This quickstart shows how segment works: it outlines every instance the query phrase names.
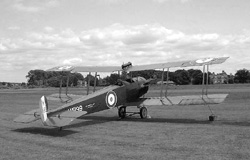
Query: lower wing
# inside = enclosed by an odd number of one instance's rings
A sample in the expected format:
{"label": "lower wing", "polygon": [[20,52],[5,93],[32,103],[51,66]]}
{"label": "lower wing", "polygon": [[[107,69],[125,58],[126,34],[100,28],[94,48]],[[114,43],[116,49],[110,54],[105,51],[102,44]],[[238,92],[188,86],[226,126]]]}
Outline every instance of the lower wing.
{"label": "lower wing", "polygon": [[164,97],[159,97],[145,98],[142,104],[147,106],[154,105],[199,105],[214,104],[218,104],[223,102],[228,95],[229,94],[210,94],[208,95],[196,95],[182,96]]}

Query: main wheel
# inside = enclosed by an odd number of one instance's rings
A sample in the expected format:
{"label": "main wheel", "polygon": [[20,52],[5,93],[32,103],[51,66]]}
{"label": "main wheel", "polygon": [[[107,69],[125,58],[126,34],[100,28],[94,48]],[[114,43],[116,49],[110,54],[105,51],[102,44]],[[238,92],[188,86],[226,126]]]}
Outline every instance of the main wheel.
{"label": "main wheel", "polygon": [[140,117],[143,119],[147,118],[147,108],[146,107],[142,107],[141,109],[140,107]]}
{"label": "main wheel", "polygon": [[124,119],[126,116],[126,108],[127,107],[123,106],[119,108],[118,111],[118,116],[122,119]]}

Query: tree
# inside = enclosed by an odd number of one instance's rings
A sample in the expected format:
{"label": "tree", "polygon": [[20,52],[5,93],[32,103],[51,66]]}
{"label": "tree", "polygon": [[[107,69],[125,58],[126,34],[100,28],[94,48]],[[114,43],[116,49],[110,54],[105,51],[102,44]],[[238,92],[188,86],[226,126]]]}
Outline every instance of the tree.
{"label": "tree", "polygon": [[173,73],[175,74],[174,77],[173,81],[177,84],[182,85],[190,84],[191,80],[190,79],[189,74],[186,70],[182,69],[184,70],[178,70]]}
{"label": "tree", "polygon": [[120,77],[118,74],[110,74],[112,75],[108,76],[105,78],[104,79],[107,83],[108,84],[113,84],[117,83],[117,82]]}
{"label": "tree", "polygon": [[203,74],[201,70],[195,69],[197,70],[191,69],[188,70],[188,71],[190,78],[191,83],[197,85],[198,84],[202,84]]}
{"label": "tree", "polygon": [[53,87],[59,87],[60,85],[61,80],[62,81],[62,85],[64,88],[67,84],[67,80],[69,86],[76,86],[78,81],[78,80],[82,80],[84,79],[82,75],[79,73],[72,73],[64,71],[63,72],[59,72],[51,71],[47,72],[42,70],[33,70],[29,71],[27,76],[25,77],[28,78],[28,85],[36,85],[38,86],[45,85]]}
{"label": "tree", "polygon": [[145,78],[146,79],[153,78],[153,77],[155,74],[155,70],[144,70],[142,71],[133,71],[130,73],[134,76],[132,77],[136,76],[140,76]]}
{"label": "tree", "polygon": [[[43,85],[45,80],[47,77],[47,73],[45,71],[41,70],[33,70],[29,71],[27,76],[25,77],[28,78],[28,85]],[[43,84],[40,84],[41,83]]]}
{"label": "tree", "polygon": [[240,69],[242,70],[238,70],[235,75],[235,82],[242,83],[247,83],[250,79],[250,74],[248,70],[246,69]]}
{"label": "tree", "polygon": [[[95,77],[92,75],[90,75],[88,74],[85,79],[85,80],[88,84],[90,78],[90,84],[88,85],[93,86],[94,86]],[[98,84],[98,77],[96,80],[96,87]]]}

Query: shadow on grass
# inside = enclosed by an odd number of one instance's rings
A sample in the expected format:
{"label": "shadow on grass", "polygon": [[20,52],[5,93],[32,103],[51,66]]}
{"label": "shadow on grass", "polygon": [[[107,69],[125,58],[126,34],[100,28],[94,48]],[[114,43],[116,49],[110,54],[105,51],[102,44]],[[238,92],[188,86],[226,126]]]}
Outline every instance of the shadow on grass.
{"label": "shadow on grass", "polygon": [[240,122],[226,121],[222,121],[220,122],[217,123],[219,124],[227,125],[240,126],[238,127],[242,126],[246,127],[250,127],[250,122]]}
{"label": "shadow on grass", "polygon": [[[87,117],[79,119],[77,122],[73,123],[70,125],[62,127],[62,129],[61,131],[59,127],[55,128],[37,127],[31,127],[21,128],[13,130],[12,131],[16,132],[25,133],[36,134],[49,136],[58,137],[62,137],[77,133],[79,132],[77,131],[70,130],[70,128],[78,128],[91,125],[99,124],[117,120],[117,118],[109,117],[101,117],[95,116],[95,118],[91,117]],[[88,120],[86,121],[81,121],[81,119],[84,120]]]}
{"label": "shadow on grass", "polygon": [[142,119],[138,117],[127,117],[124,119],[120,119],[117,117],[107,117],[94,116],[90,116],[86,117],[80,118],[86,120],[90,120],[90,123],[94,123],[100,121],[99,123],[104,123],[110,121],[115,121],[132,122],[141,122],[148,123],[146,122],[153,123],[174,123],[191,124],[208,124],[212,123],[212,122],[205,120],[187,119],[179,119],[161,118],[156,118]]}
{"label": "shadow on grass", "polygon": [[[250,122],[238,122],[221,120],[211,122],[211,121],[206,120],[188,119],[179,119],[161,118],[157,118],[143,119],[136,117],[128,117],[124,119],[119,119],[117,116],[113,117],[93,116],[87,116],[80,119],[76,122],[68,126],[63,127],[63,130],[60,131],[59,128],[42,128],[36,127],[22,128],[13,130],[13,131],[22,133],[26,133],[37,134],[56,137],[62,137],[73,134],[78,133],[78,131],[69,130],[72,128],[77,128],[89,126],[99,124],[110,122],[116,122],[114,121],[121,122],[127,122],[154,123],[162,123],[183,124],[211,124],[217,126],[222,125],[243,126],[250,126]],[[84,120],[86,121],[81,121]]]}
{"label": "shadow on grass", "polygon": [[12,131],[16,132],[25,133],[36,134],[48,136],[58,137],[62,137],[73,134],[77,133],[76,131],[66,130],[64,130],[60,131],[59,128],[44,128],[34,127],[30,127],[28,128],[23,128],[12,130]]}
{"label": "shadow on grass", "polygon": [[[71,128],[78,128],[88,126],[99,124],[105,123],[113,121],[117,121],[119,119],[116,117],[111,117],[95,116],[87,116],[83,117],[77,120],[79,121],[71,124],[71,125],[63,127],[66,129]],[[84,120],[86,121],[83,121]]]}
{"label": "shadow on grass", "polygon": [[153,123],[162,123],[189,124],[203,124],[222,125],[243,126],[249,126],[250,128],[250,122],[246,121],[240,122],[231,121],[223,120],[219,120],[211,121],[204,119],[205,120],[195,119],[190,119],[184,118],[186,119],[176,118],[156,118],[142,119],[138,117],[127,117],[124,119],[120,119],[117,117],[112,117],[94,116],[87,116],[80,119],[87,120],[88,120],[86,124],[86,122],[80,122],[76,124],[69,126],[69,128],[78,127],[103,123],[114,121],[133,122]]}

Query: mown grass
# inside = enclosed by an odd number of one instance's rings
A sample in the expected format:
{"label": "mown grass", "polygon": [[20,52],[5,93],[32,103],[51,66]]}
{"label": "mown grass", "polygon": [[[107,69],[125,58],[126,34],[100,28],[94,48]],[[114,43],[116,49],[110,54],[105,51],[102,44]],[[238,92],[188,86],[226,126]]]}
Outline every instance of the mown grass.
{"label": "mown grass", "polygon": [[[70,126],[61,131],[56,128],[52,128],[44,127],[39,121],[26,125],[15,123],[12,120],[20,114],[27,111],[38,107],[38,99],[43,95],[48,95],[58,91],[55,89],[25,90],[1,90],[0,93],[0,159],[88,159],[191,159],[249,159],[250,155],[250,94],[248,85],[224,85],[220,86],[209,86],[211,93],[230,93],[224,103],[217,105],[211,107],[218,117],[216,121],[211,123],[207,120],[210,113],[207,107],[203,106],[152,106],[147,109],[152,119],[140,119],[139,116],[130,117],[124,120],[118,120],[116,109],[101,112],[86,116],[76,121]],[[200,94],[200,86],[178,86],[169,90],[171,95],[194,94]],[[153,86],[147,96],[155,96],[159,95],[159,87]],[[71,89],[72,93],[78,94],[84,91],[80,89]]]}

